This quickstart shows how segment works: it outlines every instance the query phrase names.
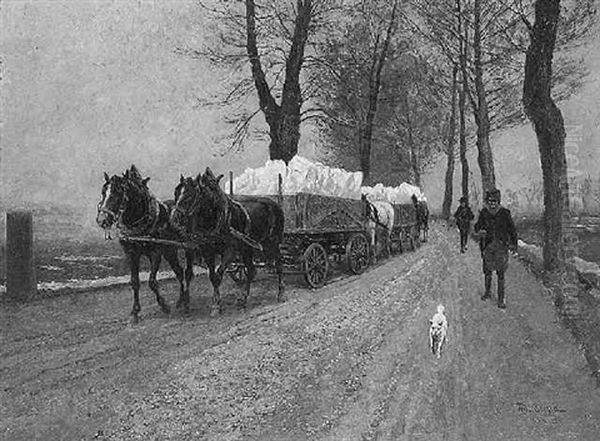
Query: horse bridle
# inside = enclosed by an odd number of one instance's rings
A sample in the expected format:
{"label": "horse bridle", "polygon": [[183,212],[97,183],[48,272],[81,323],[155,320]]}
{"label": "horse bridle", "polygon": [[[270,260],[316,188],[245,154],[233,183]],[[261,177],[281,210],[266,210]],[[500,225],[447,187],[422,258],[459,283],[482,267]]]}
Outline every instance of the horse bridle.
{"label": "horse bridle", "polygon": [[172,210],[180,214],[185,217],[190,217],[196,211],[199,206],[200,202],[200,195],[199,197],[200,192],[199,185],[195,182],[193,182],[193,189],[194,189],[192,206],[187,209],[184,209],[179,206],[179,199],[175,201],[175,203]]}
{"label": "horse bridle", "polygon": [[114,218],[113,224],[119,222],[125,210],[126,205],[125,203],[128,199],[126,191],[123,191],[119,204],[117,213],[116,213],[109,209],[101,206],[101,204],[105,201],[106,195],[104,197],[98,204],[97,209],[98,213],[103,213],[108,214]]}

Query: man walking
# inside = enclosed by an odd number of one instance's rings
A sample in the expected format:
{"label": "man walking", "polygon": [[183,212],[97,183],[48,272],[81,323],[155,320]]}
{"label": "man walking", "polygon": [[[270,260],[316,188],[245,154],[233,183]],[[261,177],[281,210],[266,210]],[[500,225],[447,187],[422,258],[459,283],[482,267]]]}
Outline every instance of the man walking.
{"label": "man walking", "polygon": [[459,230],[460,234],[460,252],[463,253],[467,250],[468,242],[468,237],[470,229],[471,222],[474,218],[474,215],[468,203],[468,198],[464,196],[460,198],[460,204],[456,211],[454,215],[455,221]]}
{"label": "man walking", "polygon": [[491,290],[492,274],[495,270],[497,275],[498,297],[497,304],[499,308],[505,309],[504,275],[508,265],[508,250],[517,251],[517,234],[510,211],[500,205],[501,194],[499,190],[494,189],[486,192],[487,206],[480,211],[478,220],[474,226],[474,232],[479,233],[485,283],[485,291],[481,299],[486,300],[491,298]]}

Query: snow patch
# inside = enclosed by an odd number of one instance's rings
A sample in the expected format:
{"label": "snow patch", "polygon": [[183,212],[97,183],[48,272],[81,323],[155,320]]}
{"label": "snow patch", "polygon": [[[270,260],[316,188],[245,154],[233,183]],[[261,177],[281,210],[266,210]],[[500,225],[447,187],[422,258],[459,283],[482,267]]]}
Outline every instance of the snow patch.
{"label": "snow patch", "polygon": [[[130,275],[124,276],[111,276],[100,279],[86,280],[78,280],[74,279],[63,282],[42,282],[38,283],[38,292],[56,292],[66,290],[74,290],[78,291],[128,284],[130,280]],[[157,273],[157,280],[163,280],[174,279],[175,277],[172,271],[161,271]],[[149,272],[140,272],[140,282],[147,282],[149,279]],[[193,273],[198,274],[206,273],[205,269],[195,265]],[[6,285],[0,285],[0,294],[6,294]]]}
{"label": "snow patch", "polygon": [[[594,262],[590,262],[576,256],[568,260],[569,262],[580,276],[580,277],[600,289],[600,266]],[[519,251],[534,258],[538,261],[543,261],[543,254],[542,249],[540,246],[529,244],[521,240],[518,240]]]}

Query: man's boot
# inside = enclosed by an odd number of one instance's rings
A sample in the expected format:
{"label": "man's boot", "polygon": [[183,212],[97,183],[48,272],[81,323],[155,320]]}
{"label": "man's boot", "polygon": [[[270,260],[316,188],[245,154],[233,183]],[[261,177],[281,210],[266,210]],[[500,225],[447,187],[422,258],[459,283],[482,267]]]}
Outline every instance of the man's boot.
{"label": "man's boot", "polygon": [[505,301],[505,292],[504,288],[505,288],[504,272],[502,271],[498,271],[497,273],[498,289],[498,307],[502,309],[506,308]]}
{"label": "man's boot", "polygon": [[491,298],[491,293],[492,273],[490,272],[485,272],[484,275],[485,291],[481,299],[484,300]]}

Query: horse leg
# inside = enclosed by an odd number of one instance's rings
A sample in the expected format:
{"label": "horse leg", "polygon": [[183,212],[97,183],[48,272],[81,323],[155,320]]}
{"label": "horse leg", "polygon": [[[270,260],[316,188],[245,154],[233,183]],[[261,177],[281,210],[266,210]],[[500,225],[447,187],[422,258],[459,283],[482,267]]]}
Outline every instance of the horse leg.
{"label": "horse leg", "polygon": [[194,252],[190,251],[186,251],[185,254],[186,263],[185,274],[185,283],[183,304],[185,313],[189,313],[189,297],[191,281],[194,275],[193,268],[195,256]]}
{"label": "horse leg", "polygon": [[133,296],[134,300],[132,309],[131,314],[131,322],[136,325],[139,321],[139,317],[138,315],[141,309],[139,301],[139,290],[140,286],[139,273],[139,264],[140,256],[138,252],[128,254],[128,258],[130,269],[130,284],[133,292]]}
{"label": "horse leg", "polygon": [[370,239],[371,245],[371,259],[374,264],[376,261],[376,227],[375,227],[370,230],[371,241]]}
{"label": "horse leg", "polygon": [[222,282],[225,272],[230,263],[235,259],[236,254],[234,248],[227,248],[221,256],[219,267],[216,271],[214,269],[215,265],[214,256],[210,256],[212,261],[209,265],[212,269],[212,275],[210,276],[214,291],[213,304],[211,312],[211,316],[216,316],[220,314],[221,310],[221,303],[219,287]]}
{"label": "horse leg", "polygon": [[244,252],[243,251],[242,256],[243,262],[246,268],[247,272],[246,284],[243,296],[241,302],[238,303],[240,307],[245,310],[247,306],[247,299],[249,295],[251,283],[256,275],[256,268],[253,261],[253,254],[251,250],[248,250]]}
{"label": "horse leg", "polygon": [[278,278],[278,287],[277,300],[278,302],[285,301],[285,283],[283,275],[283,266],[282,257],[278,249],[277,251],[275,261],[275,266]]}
{"label": "horse leg", "polygon": [[176,249],[170,248],[164,248],[163,254],[165,258],[174,272],[179,283],[180,287],[180,295],[176,305],[177,308],[180,308],[183,304],[186,313],[190,310],[186,301],[186,285],[184,285],[184,271],[179,262]]}
{"label": "horse leg", "polygon": [[209,255],[211,256],[205,257],[205,261],[208,267],[209,273],[209,278],[213,287],[213,296],[210,315],[213,317],[220,315],[222,309],[219,289],[220,281],[219,277],[215,269],[215,255]]}
{"label": "horse leg", "polygon": [[157,273],[160,266],[162,250],[156,248],[150,255],[150,261],[151,265],[149,279],[148,283],[150,288],[155,294],[156,300],[162,311],[166,314],[170,313],[170,308],[163,298],[160,294],[157,279]]}

